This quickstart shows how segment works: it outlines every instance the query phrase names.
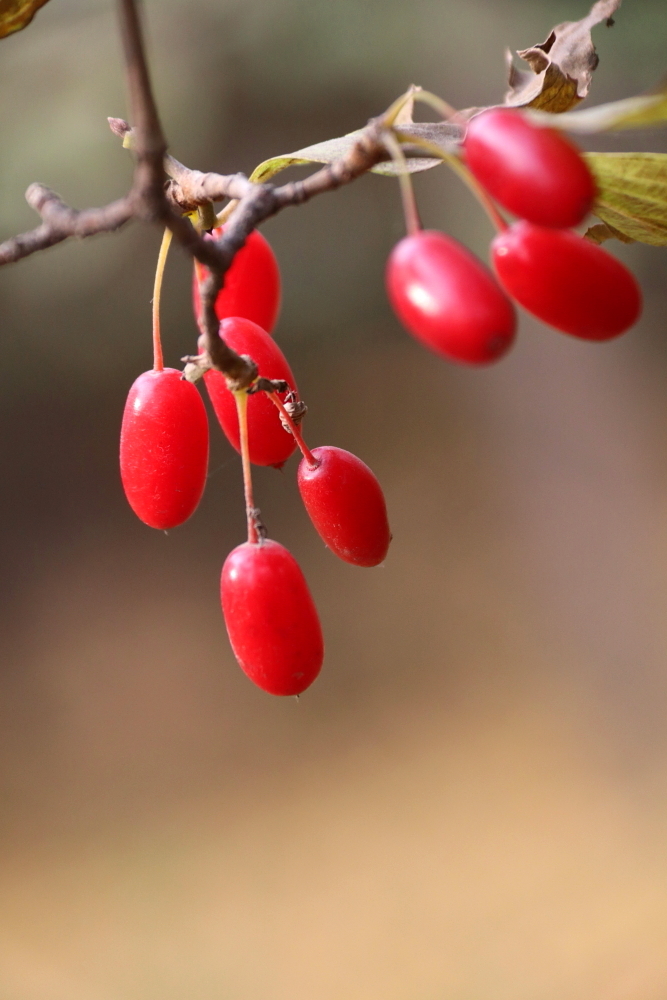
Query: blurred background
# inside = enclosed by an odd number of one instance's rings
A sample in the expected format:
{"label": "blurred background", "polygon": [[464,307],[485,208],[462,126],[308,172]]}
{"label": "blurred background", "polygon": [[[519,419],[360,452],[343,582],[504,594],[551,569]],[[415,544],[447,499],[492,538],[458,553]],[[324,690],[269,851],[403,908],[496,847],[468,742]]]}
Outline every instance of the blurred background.
{"label": "blurred background", "polygon": [[[118,431],[128,386],[151,365],[150,300],[160,233],[134,225],[115,235],[65,245],[0,270],[1,385],[0,494],[0,996],[5,1000],[549,1000],[663,1000],[667,993],[667,440],[666,251],[608,244],[639,276],[647,299],[641,323],[617,342],[586,345],[523,317],[515,351],[495,367],[468,371],[430,356],[403,332],[384,300],[383,262],[404,231],[396,182],[373,175],[264,225],[281,264],[285,299],[277,333],[309,405],[307,441],[350,448],[374,469],[385,488],[395,538],[385,566],[368,572],[339,562],[321,545],[299,503],[293,458],[282,474],[260,469],[255,489],[270,533],[290,548],[303,567],[321,613],[328,648],[323,674],[300,701],[274,699],[253,687],[232,659],[219,607],[218,580],[224,556],[245,536],[240,461],[214,426],[207,494],[192,521],[166,536],[138,523],[124,500],[117,470]],[[192,167],[230,172],[362,126],[414,81],[461,107],[497,102],[504,92],[503,50],[541,42],[555,23],[584,16],[587,0],[192,0],[150,0],[144,6],[156,90],[173,154]],[[22,196],[30,181],[46,182],[76,207],[101,204],[127,190],[132,162],[108,129],[105,117],[127,115],[112,3],[52,0],[27,30],[0,42],[0,240],[36,224]],[[663,0],[624,4],[613,29],[594,29],[601,61],[591,90],[593,103],[629,96],[653,85],[665,71],[667,27]],[[415,179],[424,223],[445,229],[486,258],[490,225],[457,180],[440,167]],[[166,362],[174,367],[195,345],[188,261],[176,249],[169,260],[163,304]],[[664,130],[599,138],[591,148],[667,150]]]}

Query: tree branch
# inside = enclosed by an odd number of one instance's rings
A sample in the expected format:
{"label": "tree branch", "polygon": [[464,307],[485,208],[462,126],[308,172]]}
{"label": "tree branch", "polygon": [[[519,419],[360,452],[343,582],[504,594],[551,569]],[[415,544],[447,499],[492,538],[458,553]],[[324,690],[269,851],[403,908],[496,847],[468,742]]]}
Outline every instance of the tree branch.
{"label": "tree branch", "polygon": [[132,194],[136,202],[137,215],[150,221],[163,220],[167,205],[164,196],[164,159],[167,149],[153,94],[136,0],[118,0],[118,12],[125,63],[131,117],[135,123],[135,138],[134,147],[137,159]]}
{"label": "tree branch", "polygon": [[[300,205],[312,197],[351,182],[388,155],[382,138],[387,129],[383,118],[372,120],[346,155],[302,180],[276,187],[270,184],[255,184],[242,174],[228,176],[191,170],[169,156],[152,91],[136,0],[117,0],[133,129],[123,119],[109,119],[110,126],[133,150],[137,159],[130,194],[104,207],[79,211],[68,207],[58,195],[41,184],[33,184],[26,193],[27,202],[43,217],[41,226],[0,244],[0,265],[10,263],[72,237],[82,237],[117,229],[133,217],[168,227],[185,250],[209,269],[208,277],[201,283],[200,337],[201,356],[191,359],[187,376],[195,379],[211,366],[225,373],[231,388],[246,388],[257,376],[255,363],[231,350],[219,336],[219,324],[213,304],[235,255],[258,224],[289,205]],[[227,197],[237,202],[220,238],[216,242],[199,234],[182,213]]]}
{"label": "tree branch", "polygon": [[78,211],[71,208],[53,191],[41,184],[35,183],[27,189],[26,198],[29,205],[42,216],[43,224],[28,232],[16,236],[0,245],[0,265],[15,262],[37,251],[45,249],[71,237],[84,238],[98,233],[114,231],[134,216],[134,210],[131,198],[127,196],[102,207]]}

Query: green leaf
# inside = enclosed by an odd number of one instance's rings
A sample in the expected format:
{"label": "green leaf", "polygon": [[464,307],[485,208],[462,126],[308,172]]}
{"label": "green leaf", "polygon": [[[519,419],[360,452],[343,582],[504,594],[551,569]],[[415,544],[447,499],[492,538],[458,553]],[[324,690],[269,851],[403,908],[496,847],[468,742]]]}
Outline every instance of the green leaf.
{"label": "green leaf", "polygon": [[49,0],[0,0],[0,39],[24,28],[29,24],[37,10]]}
{"label": "green leaf", "polygon": [[[265,161],[256,167],[250,178],[254,182],[267,182],[275,175],[291,166],[316,163],[323,164],[334,162],[344,156],[350,151],[361,134],[360,130],[344,136],[325,141],[288,154],[284,154]],[[457,124],[439,122],[437,123],[421,123],[401,125],[400,130],[402,134],[431,142],[448,153],[457,152],[463,128]],[[427,170],[439,165],[442,161],[427,154],[416,146],[412,146],[408,143],[403,145],[409,172],[413,173]],[[395,176],[398,172],[387,153],[387,162],[381,162],[372,169],[374,173]]]}
{"label": "green leaf", "polygon": [[249,179],[256,183],[265,183],[271,180],[272,177],[291,166],[309,164],[312,160],[297,157],[296,154],[287,154],[277,157],[271,158],[259,164],[253,171]]}
{"label": "green leaf", "polygon": [[[441,159],[425,156],[419,157],[406,157],[405,164],[409,173],[415,173],[425,171],[441,165],[443,161]],[[371,172],[378,175],[386,176],[397,177],[401,171],[391,160],[386,162],[381,162],[371,169]]]}
{"label": "green leaf", "polygon": [[[621,233],[620,237],[657,246],[667,245],[667,153],[585,153],[585,157],[595,177],[598,191],[593,210],[594,214],[615,231],[603,237],[616,236],[616,232]],[[599,230],[591,238],[603,235]]]}
{"label": "green leaf", "polygon": [[528,116],[538,124],[582,134],[591,134],[613,130],[621,130],[659,125],[667,121],[667,80],[655,92],[637,96],[585,109],[563,113],[556,116],[537,111],[527,111]]}

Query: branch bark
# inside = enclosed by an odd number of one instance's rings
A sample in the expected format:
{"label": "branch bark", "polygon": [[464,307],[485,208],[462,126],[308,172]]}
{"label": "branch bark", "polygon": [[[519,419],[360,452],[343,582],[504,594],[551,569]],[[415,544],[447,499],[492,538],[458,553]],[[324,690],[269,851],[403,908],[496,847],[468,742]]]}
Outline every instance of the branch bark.
{"label": "branch bark", "polygon": [[81,211],[70,208],[57,194],[42,184],[34,183],[27,189],[26,198],[29,205],[42,216],[43,224],[30,231],[18,235],[0,244],[0,265],[15,262],[36,252],[47,248],[74,236],[82,238],[99,233],[114,231],[134,216],[135,212],[131,198],[127,196],[100,208],[93,208]]}

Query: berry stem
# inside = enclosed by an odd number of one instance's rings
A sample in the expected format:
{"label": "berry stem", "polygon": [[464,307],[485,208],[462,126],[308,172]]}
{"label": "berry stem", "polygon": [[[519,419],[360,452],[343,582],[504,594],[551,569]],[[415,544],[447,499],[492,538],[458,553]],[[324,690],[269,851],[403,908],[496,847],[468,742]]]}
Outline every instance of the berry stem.
{"label": "berry stem", "polygon": [[446,160],[447,164],[464,182],[486,212],[497,231],[503,233],[509,226],[485,190],[457,155],[449,155]]}
{"label": "berry stem", "polygon": [[251,467],[248,442],[248,429],[247,412],[248,396],[246,390],[238,390],[233,393],[235,399],[238,417],[243,474],[248,536],[248,543],[257,544],[259,540],[257,525],[258,512],[255,506],[254,502]]}
{"label": "berry stem", "polygon": [[155,371],[162,371],[164,367],[160,327],[160,302],[162,282],[166,261],[173,233],[167,227],[164,232],[159,252],[156,268],[152,306],[152,322],[154,363],[153,367]]}
{"label": "berry stem", "polygon": [[311,469],[315,469],[319,467],[320,463],[307,446],[302,436],[301,431],[288,412],[280,398],[276,392],[266,393],[276,406],[280,413],[283,420],[287,425],[308,465]]}
{"label": "berry stem", "polygon": [[490,197],[458,156],[445,150],[436,144],[426,140],[396,131],[397,139],[405,143],[418,146],[429,152],[435,157],[442,159],[460,178],[474,195],[487,214],[497,231],[502,232],[508,228],[508,224],[498,210]]}
{"label": "berry stem", "polygon": [[444,120],[449,120],[458,116],[459,112],[448,103],[438,96],[425,90],[420,89],[414,93],[414,99],[428,105],[433,108],[436,112],[442,116]]}
{"label": "berry stem", "polygon": [[231,199],[218,214],[216,220],[216,226],[220,227],[224,225],[233,213],[238,204],[238,200]]}
{"label": "berry stem", "polygon": [[388,131],[384,137],[385,144],[398,170],[398,176],[403,207],[403,211],[408,235],[414,235],[421,231],[422,226],[418,211],[411,178],[403,151],[394,133]]}
{"label": "berry stem", "polygon": [[[412,85],[409,90],[394,101],[394,102],[382,117],[383,124],[388,128],[392,128],[403,111],[414,99],[416,93],[422,89],[418,86]],[[410,121],[412,116],[410,115]]]}

